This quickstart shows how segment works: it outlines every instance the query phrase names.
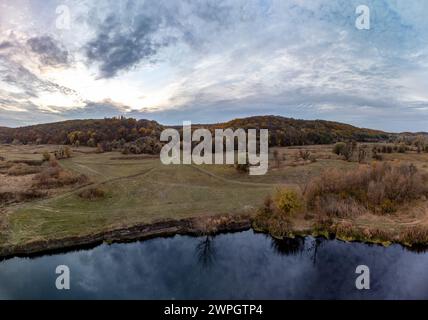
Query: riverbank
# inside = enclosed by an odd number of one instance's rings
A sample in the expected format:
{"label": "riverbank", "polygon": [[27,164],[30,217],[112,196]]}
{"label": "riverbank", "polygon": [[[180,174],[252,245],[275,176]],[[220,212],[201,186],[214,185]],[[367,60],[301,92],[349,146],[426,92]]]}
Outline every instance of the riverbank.
{"label": "riverbank", "polygon": [[[142,224],[119,228],[114,228],[92,234],[44,240],[32,241],[14,246],[0,247],[0,259],[6,259],[16,256],[34,256],[83,248],[90,248],[105,243],[118,243],[139,241],[159,237],[165,237],[177,235],[185,235],[198,236],[241,231],[252,229],[256,232],[268,234],[276,239],[312,236],[317,237],[323,237],[327,239],[335,238],[347,242],[360,242],[385,246],[393,244],[399,244],[411,249],[415,248],[428,247],[428,230],[420,227],[412,228],[405,227],[400,231],[393,232],[388,223],[383,230],[360,222],[353,226],[349,221],[323,222],[311,222],[304,219],[296,219],[289,226],[286,232],[278,233],[260,225],[256,220],[256,215],[217,215],[206,217],[196,217],[177,220],[165,220],[152,223]],[[419,231],[420,235],[414,236]]]}
{"label": "riverbank", "polygon": [[80,247],[95,246],[102,243],[128,242],[147,239],[157,237],[163,237],[177,235],[192,235],[197,236],[209,234],[216,234],[225,232],[240,231],[251,229],[251,215],[218,215],[209,217],[199,217],[176,220],[167,220],[146,224],[142,224],[126,227],[107,230],[92,234],[77,236],[52,239],[32,241],[14,246],[8,246],[0,247],[0,258],[9,258],[15,256],[25,256],[41,254],[58,251],[63,251],[80,248]]}

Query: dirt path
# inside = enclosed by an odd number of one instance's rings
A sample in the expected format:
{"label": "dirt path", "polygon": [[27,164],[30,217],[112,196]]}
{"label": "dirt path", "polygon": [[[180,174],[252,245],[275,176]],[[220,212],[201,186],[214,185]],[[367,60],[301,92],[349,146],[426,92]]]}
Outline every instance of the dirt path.
{"label": "dirt path", "polygon": [[254,182],[246,182],[229,179],[222,177],[200,167],[201,166],[192,165],[192,167],[201,172],[221,181],[229,183],[242,185],[251,186],[264,187],[268,187],[272,188],[274,186],[279,184],[256,183]]}
{"label": "dirt path", "polygon": [[[133,178],[147,175],[155,170],[155,168],[151,168],[139,173],[127,176],[122,177],[118,177],[110,179],[96,183],[88,183],[77,187],[64,193],[59,194],[46,198],[38,200],[33,201],[33,208],[53,212],[60,212],[52,209],[48,206],[42,204],[48,201],[64,198],[71,195],[86,188],[96,186],[104,185],[104,184]],[[23,206],[28,203],[20,203],[14,205],[7,208],[9,212],[15,211],[18,208]]]}

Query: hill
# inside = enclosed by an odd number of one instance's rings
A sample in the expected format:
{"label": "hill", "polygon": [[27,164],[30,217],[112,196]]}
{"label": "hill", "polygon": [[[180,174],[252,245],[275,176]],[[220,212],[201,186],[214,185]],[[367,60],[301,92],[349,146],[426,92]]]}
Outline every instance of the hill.
{"label": "hill", "polygon": [[211,125],[207,126],[211,128],[240,128],[247,129],[252,128],[263,129],[269,129],[269,140],[271,146],[284,146],[318,144],[328,144],[340,141],[354,140],[361,142],[376,142],[389,140],[397,135],[388,133],[382,131],[355,127],[351,125],[336,122],[321,120],[301,120],[277,116],[255,116],[239,119],[235,119],[225,123]]}
{"label": "hill", "polygon": [[129,142],[145,136],[159,136],[163,127],[155,121],[145,120],[139,120],[121,117],[119,118],[91,119],[85,120],[71,120],[60,122],[35,125],[17,128],[0,128],[0,138],[2,143],[13,143],[11,142],[26,144],[77,144],[95,146],[101,142],[109,142],[118,141]]}
{"label": "hill", "polygon": [[[102,144],[104,149],[126,149],[131,153],[139,153],[147,151],[144,146],[150,143],[151,147],[149,151],[155,153],[159,151],[159,141],[160,133],[166,127],[154,121],[119,117],[121,118],[113,118],[81,120],[73,120],[15,128],[0,128],[0,142],[4,143],[29,144],[68,144],[94,146]],[[356,127],[346,124],[321,120],[299,120],[277,116],[255,116],[240,119],[236,119],[223,123],[194,125],[193,129],[205,127],[212,131],[218,128],[269,129],[269,142],[271,146],[284,146],[318,144],[330,144],[338,141],[353,140],[361,142],[387,141],[397,135],[381,131]],[[173,126],[177,129],[182,127]]]}

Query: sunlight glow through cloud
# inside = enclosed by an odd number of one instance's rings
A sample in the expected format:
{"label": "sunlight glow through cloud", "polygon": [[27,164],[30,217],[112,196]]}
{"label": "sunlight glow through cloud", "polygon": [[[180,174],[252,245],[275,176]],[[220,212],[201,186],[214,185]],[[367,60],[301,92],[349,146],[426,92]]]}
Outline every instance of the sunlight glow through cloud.
{"label": "sunlight glow through cloud", "polygon": [[[362,31],[355,28],[355,10],[360,1],[286,0],[206,0],[200,1],[136,0],[112,1],[3,0],[0,7],[0,125],[15,126],[69,118],[95,116],[100,117],[125,114],[172,123],[184,118],[197,122],[214,122],[238,116],[261,114],[271,114],[310,119],[320,118],[393,131],[426,131],[428,98],[427,89],[428,45],[428,5],[425,1],[385,0],[371,0],[364,3],[371,9],[371,29]],[[58,15],[55,9],[60,5],[68,6],[71,14],[70,30],[59,30],[55,25]]]}

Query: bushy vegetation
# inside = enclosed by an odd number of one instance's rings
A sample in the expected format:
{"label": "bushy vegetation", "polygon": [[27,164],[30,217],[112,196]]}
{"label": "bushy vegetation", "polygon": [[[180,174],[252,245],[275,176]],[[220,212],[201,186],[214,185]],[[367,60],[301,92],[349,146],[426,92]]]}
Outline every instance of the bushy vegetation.
{"label": "bushy vegetation", "polygon": [[359,151],[357,142],[354,139],[353,141],[343,142],[337,142],[333,148],[333,153],[334,153],[341,156],[347,161],[351,161],[355,153]]}
{"label": "bushy vegetation", "polygon": [[307,150],[299,150],[299,156],[301,159],[306,161],[311,159],[311,152]]}
{"label": "bushy vegetation", "polygon": [[48,189],[61,187],[69,185],[79,184],[83,184],[88,182],[88,177],[83,174],[75,174],[69,171],[62,168],[55,160],[51,160],[48,166],[44,167],[34,178],[34,182],[33,186],[35,187]]}
{"label": "bushy vegetation", "polygon": [[88,200],[95,200],[104,198],[106,194],[105,195],[105,191],[101,189],[96,187],[92,187],[92,188],[85,189],[77,194],[81,198]]}
{"label": "bushy vegetation", "polygon": [[[138,120],[130,118],[122,117],[118,118],[107,118],[99,120],[75,120],[17,128],[0,128],[0,139],[1,143],[32,144],[55,144],[96,147],[101,143],[105,152],[112,149],[121,150],[130,153],[144,153],[143,149],[148,149],[147,153],[159,153],[159,140],[160,134],[164,127],[156,122],[147,120]],[[390,139],[393,135],[381,131],[357,128],[350,125],[334,122],[318,120],[312,121],[294,119],[276,116],[259,116],[241,119],[237,119],[224,123],[209,125],[195,125],[194,129],[205,127],[213,132],[216,129],[235,128],[252,129],[269,129],[269,146],[292,146],[316,144],[328,144],[340,141],[354,140],[363,142],[382,141]]]}
{"label": "bushy vegetation", "polygon": [[369,211],[376,213],[391,213],[395,211],[398,205],[420,198],[428,193],[428,178],[425,174],[421,174],[413,164],[401,164],[375,163],[370,166],[365,165],[360,167],[353,171],[345,173],[335,170],[329,170],[320,176],[312,180],[306,189],[305,197],[309,208],[318,212],[337,217],[351,216],[360,214]]}
{"label": "bushy vegetation", "polygon": [[142,153],[149,154],[156,154],[160,153],[162,146],[163,145],[159,142],[158,137],[142,137],[133,142],[125,143],[123,147],[122,148],[122,153],[125,154],[144,154]]}
{"label": "bushy vegetation", "polygon": [[295,190],[286,188],[277,188],[274,199],[274,203],[279,213],[283,215],[291,216],[303,208],[303,203],[301,197]]}
{"label": "bushy vegetation", "polygon": [[49,161],[51,160],[51,156],[49,152],[48,151],[44,151],[42,155],[42,160],[45,161]]}
{"label": "bushy vegetation", "polygon": [[263,208],[260,209],[253,221],[253,227],[257,230],[264,230],[277,237],[284,237],[292,231],[292,222],[291,218],[304,209],[304,204],[302,197],[296,190],[285,188],[277,188],[273,199],[270,195],[265,198]]}
{"label": "bushy vegetation", "polygon": [[[59,150],[54,151],[54,153],[55,159],[59,160],[67,158],[69,158],[72,156],[71,149],[67,146],[63,146],[58,149]],[[44,161],[45,160],[45,156],[43,156]],[[50,155],[49,158],[50,160]]]}
{"label": "bushy vegetation", "polygon": [[13,164],[7,171],[7,174],[13,176],[18,176],[31,174],[38,173],[42,170],[41,169],[39,166],[31,166],[24,163]]}
{"label": "bushy vegetation", "polygon": [[119,118],[108,118],[96,120],[72,120],[61,122],[37,125],[18,128],[0,128],[0,138],[3,143],[12,143],[14,140],[24,144],[54,144],[97,147],[97,143],[105,142],[114,143],[121,141],[123,144],[127,142],[134,141],[141,137],[148,136],[155,136],[159,137],[163,127],[154,121],[144,120],[138,120],[130,118],[121,117]]}
{"label": "bushy vegetation", "polygon": [[[303,194],[291,189],[278,189],[274,196],[266,197],[262,206],[253,221],[253,226],[256,230],[268,232],[275,237],[287,237],[297,235],[300,230],[295,228],[294,223],[302,227],[302,221],[308,221],[312,232],[319,235],[326,235],[333,234],[344,240],[356,240],[387,244],[393,241],[398,241],[408,244],[428,243],[428,227],[416,227],[403,228],[395,226],[391,229],[376,225],[372,226],[356,223],[358,217],[369,213],[381,216],[386,216],[394,213],[405,205],[417,200],[426,200],[428,193],[428,175],[421,172],[412,164],[406,163],[395,163],[375,162],[370,165],[360,165],[352,171],[343,171],[335,169],[331,169],[314,178],[303,189]],[[387,218],[395,219],[395,215]]]}
{"label": "bushy vegetation", "polygon": [[237,119],[221,124],[212,125],[211,128],[239,128],[248,129],[253,128],[262,129],[260,128],[269,129],[269,146],[292,146],[316,144],[329,144],[341,141],[353,140],[363,142],[375,142],[388,140],[393,135],[381,131],[357,128],[353,126],[341,123],[319,120],[309,121],[311,120],[300,120],[276,116],[257,116],[240,119]]}
{"label": "bushy vegetation", "polygon": [[343,155],[347,152],[345,150],[346,148],[346,143],[342,142],[338,142],[334,145],[333,149],[333,153],[335,153],[337,155]]}
{"label": "bushy vegetation", "polygon": [[46,196],[46,192],[41,191],[34,188],[30,188],[32,189],[14,192],[0,192],[0,206],[16,202],[20,202],[25,201],[41,198]]}

